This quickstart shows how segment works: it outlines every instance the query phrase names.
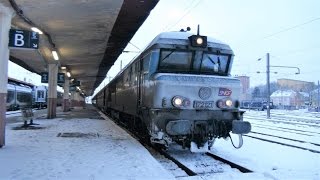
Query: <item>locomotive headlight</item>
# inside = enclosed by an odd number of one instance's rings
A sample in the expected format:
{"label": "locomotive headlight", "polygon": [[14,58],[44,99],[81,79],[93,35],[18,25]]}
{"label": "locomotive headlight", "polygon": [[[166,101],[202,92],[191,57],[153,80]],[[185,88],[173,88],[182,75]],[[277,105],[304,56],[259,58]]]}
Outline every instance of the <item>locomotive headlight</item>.
{"label": "locomotive headlight", "polygon": [[190,36],[188,37],[190,42],[190,44],[192,47],[196,47],[205,48],[207,47],[207,37],[205,36],[195,35]]}
{"label": "locomotive headlight", "polygon": [[232,100],[228,99],[229,100],[226,100],[225,104],[227,105],[225,106],[231,107],[233,104]]}
{"label": "locomotive headlight", "polygon": [[196,42],[198,45],[202,45],[203,43],[203,41],[202,37],[198,37],[196,40]]}
{"label": "locomotive headlight", "polygon": [[217,105],[218,108],[224,108],[225,106],[225,102],[222,100],[218,100],[216,105]]}
{"label": "locomotive headlight", "polygon": [[172,99],[172,102],[173,106],[177,107],[181,107],[183,105],[183,101],[182,97],[176,96]]}

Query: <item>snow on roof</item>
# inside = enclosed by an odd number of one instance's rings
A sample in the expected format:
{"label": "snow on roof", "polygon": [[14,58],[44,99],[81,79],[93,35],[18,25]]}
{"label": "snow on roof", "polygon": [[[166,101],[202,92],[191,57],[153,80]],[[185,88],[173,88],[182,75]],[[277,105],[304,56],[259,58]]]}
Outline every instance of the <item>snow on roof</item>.
{"label": "snow on roof", "polygon": [[293,96],[297,93],[295,91],[291,90],[281,91],[283,90],[279,90],[275,91],[274,93],[272,93],[271,97],[288,97]]}
{"label": "snow on roof", "polygon": [[300,92],[298,93],[304,97],[309,97],[310,95],[308,93],[304,92]]}
{"label": "snow on roof", "polygon": [[[186,43],[185,41],[187,40],[188,42],[188,37],[189,37],[195,34],[193,34],[188,32],[163,32],[156,36],[147,47],[146,49],[147,49],[151,46],[158,43],[169,44],[180,44],[185,45]],[[215,47],[220,46],[220,48],[229,49],[231,48],[226,44],[221,41],[220,41],[211,37],[207,37],[208,46],[211,47]]]}

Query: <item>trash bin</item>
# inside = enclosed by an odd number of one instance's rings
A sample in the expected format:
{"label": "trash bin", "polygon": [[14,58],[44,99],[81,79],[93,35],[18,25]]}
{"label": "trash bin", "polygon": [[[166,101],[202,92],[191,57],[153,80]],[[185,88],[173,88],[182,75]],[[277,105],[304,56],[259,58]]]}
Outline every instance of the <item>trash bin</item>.
{"label": "trash bin", "polygon": [[[34,125],[33,120],[33,115],[34,117],[33,111],[31,107],[23,107],[25,108],[21,108],[21,112],[24,122],[23,128],[24,127],[26,127],[30,125]],[[27,121],[30,120],[30,122],[28,125]]]}

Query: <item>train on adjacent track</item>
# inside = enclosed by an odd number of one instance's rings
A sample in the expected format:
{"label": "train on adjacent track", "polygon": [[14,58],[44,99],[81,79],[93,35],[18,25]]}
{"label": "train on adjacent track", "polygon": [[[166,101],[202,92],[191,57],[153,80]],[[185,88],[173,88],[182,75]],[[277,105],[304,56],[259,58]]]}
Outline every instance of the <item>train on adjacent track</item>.
{"label": "train on adjacent track", "polygon": [[22,84],[8,83],[7,86],[7,90],[6,109],[9,110],[16,110],[20,108],[20,107],[31,106],[32,104],[32,88],[28,86]]}
{"label": "train on adjacent track", "polygon": [[238,148],[242,146],[242,134],[250,133],[251,127],[249,122],[243,121],[243,111],[239,110],[240,81],[230,75],[234,55],[232,49],[226,44],[212,38],[200,35],[198,29],[198,34],[194,35],[188,32],[165,32],[160,34],[148,45],[146,49],[119,72],[117,76],[96,94],[91,100],[94,105],[115,119],[124,123],[131,129],[138,132],[147,134],[151,142],[167,146],[174,141],[180,143],[185,147],[189,147],[192,152],[206,151],[211,148],[216,138],[229,138],[231,133],[238,134],[240,139]]}
{"label": "train on adjacent track", "polygon": [[[29,107],[40,108],[47,107],[47,98],[48,88],[45,86],[36,86],[32,87],[19,83],[12,83],[12,82],[7,84],[7,90],[6,109],[9,110],[17,110],[24,107]],[[60,106],[62,105],[63,97],[63,93],[58,91],[57,94],[57,105]]]}

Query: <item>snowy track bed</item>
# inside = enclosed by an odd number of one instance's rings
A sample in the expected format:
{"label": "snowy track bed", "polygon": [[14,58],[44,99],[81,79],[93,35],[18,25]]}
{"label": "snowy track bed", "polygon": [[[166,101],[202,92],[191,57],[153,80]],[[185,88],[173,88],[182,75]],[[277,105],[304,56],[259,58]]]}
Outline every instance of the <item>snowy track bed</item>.
{"label": "snowy track bed", "polygon": [[[164,153],[168,154],[165,157],[170,156],[170,160],[174,159],[174,163],[177,164],[183,170],[190,176],[197,176],[201,177],[204,176],[208,177],[210,176],[214,176],[218,174],[228,174],[230,173],[234,175],[237,174],[249,173],[253,171],[246,168],[231,162],[213,154],[211,152],[205,153],[192,153],[187,149],[183,149],[180,145],[174,144]],[[175,176],[178,177],[180,176]]]}
{"label": "snowy track bed", "polygon": [[317,124],[320,122],[318,117],[313,117],[308,113],[304,113],[303,116],[308,114],[311,116],[306,116],[306,117],[294,115],[294,113],[286,112],[281,113],[280,111],[271,114],[271,118],[268,120],[263,112],[255,112],[249,111],[244,118],[252,123],[252,130],[246,137],[252,138],[266,142],[273,143],[294,148],[296,148],[309,151],[313,153],[320,153],[320,135],[319,130],[320,126]]}

